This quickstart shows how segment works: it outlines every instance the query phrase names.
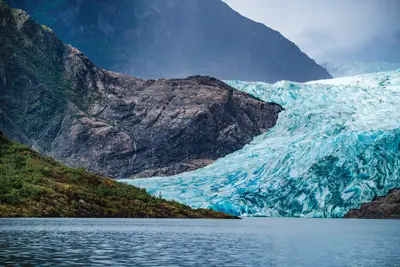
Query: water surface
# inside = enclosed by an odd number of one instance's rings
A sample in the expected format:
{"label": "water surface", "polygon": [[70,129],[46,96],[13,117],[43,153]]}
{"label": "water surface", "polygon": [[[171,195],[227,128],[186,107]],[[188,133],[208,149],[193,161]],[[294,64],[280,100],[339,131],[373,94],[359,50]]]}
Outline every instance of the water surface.
{"label": "water surface", "polygon": [[0,219],[0,265],[15,264],[28,264],[52,266],[70,266],[74,265],[89,266],[251,266],[400,266],[400,221],[390,220],[296,219],[272,218],[249,218],[241,220],[187,220],[155,219]]}

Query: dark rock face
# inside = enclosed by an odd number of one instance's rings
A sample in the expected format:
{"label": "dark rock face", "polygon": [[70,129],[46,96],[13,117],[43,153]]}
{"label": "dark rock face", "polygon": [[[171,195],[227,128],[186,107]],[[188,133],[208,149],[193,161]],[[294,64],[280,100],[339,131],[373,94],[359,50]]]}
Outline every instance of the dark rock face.
{"label": "dark rock face", "polygon": [[[26,145],[32,146],[31,140],[24,134],[22,129],[17,125],[1,110],[0,111],[0,129],[8,133],[10,139],[23,143],[28,144]],[[0,130],[0,136],[4,135],[3,134]]]}
{"label": "dark rock face", "polygon": [[354,209],[349,211],[345,216],[345,218],[357,218],[380,219],[400,219],[400,189],[393,189],[385,196],[380,197],[376,197],[369,203],[365,203],[358,209]]}
{"label": "dark rock face", "polygon": [[222,79],[275,82],[281,80],[288,80],[300,82],[329,78],[328,72],[303,53],[296,45],[285,38],[278,32],[244,17],[233,10],[221,0],[120,0],[116,1],[100,0],[8,0],[12,5],[27,11],[42,24],[49,25],[64,42],[72,44],[88,56],[100,67],[147,79],[184,77],[197,74],[213,76]]}
{"label": "dark rock face", "polygon": [[12,9],[2,3],[0,12],[0,62],[0,125],[5,134],[71,166],[85,168],[94,172],[116,178],[134,176],[168,175],[195,169],[203,166],[222,156],[241,148],[253,138],[274,125],[282,108],[276,104],[263,102],[236,90],[215,78],[198,76],[189,77],[185,79],[159,80],[143,80],[96,68],[97,67],[75,48],[63,45],[51,30],[32,21],[24,11]]}
{"label": "dark rock face", "polygon": [[101,70],[101,78],[96,80],[97,86],[104,88],[107,93],[104,103],[89,103],[88,114],[68,116],[63,120],[60,132],[52,142],[52,155],[72,165],[80,161],[80,165],[101,173],[105,170],[110,177],[125,177],[145,171],[141,176],[156,175],[168,175],[190,170],[203,166],[210,161],[239,149],[257,135],[273,126],[281,109],[279,105],[264,103],[236,90],[213,78],[205,77],[190,77],[186,79],[147,81],[140,80]]}

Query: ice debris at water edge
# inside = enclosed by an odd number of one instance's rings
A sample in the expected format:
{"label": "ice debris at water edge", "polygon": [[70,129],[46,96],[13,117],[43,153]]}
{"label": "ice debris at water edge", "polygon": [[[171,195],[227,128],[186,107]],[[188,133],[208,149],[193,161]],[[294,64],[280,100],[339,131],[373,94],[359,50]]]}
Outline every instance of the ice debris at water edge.
{"label": "ice debris at water edge", "polygon": [[394,71],[304,83],[295,83],[284,81],[273,84],[254,82],[226,81],[230,85],[265,101],[280,103],[286,109],[280,115],[276,126],[270,131],[257,137],[248,145],[236,152],[218,160],[213,164],[198,170],[170,177],[129,180],[123,181],[146,189],[149,193],[158,196],[161,190],[163,198],[172,199],[196,207],[210,208],[237,215],[257,216],[342,217],[349,209],[358,207],[364,202],[372,200],[376,195],[385,195],[391,188],[400,187],[400,71]]}

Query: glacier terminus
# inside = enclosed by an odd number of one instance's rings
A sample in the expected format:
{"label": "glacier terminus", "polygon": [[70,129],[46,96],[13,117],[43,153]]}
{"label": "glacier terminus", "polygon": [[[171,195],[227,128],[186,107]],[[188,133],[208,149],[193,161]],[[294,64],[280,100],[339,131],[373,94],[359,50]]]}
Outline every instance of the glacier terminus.
{"label": "glacier terminus", "polygon": [[389,190],[400,186],[400,70],[302,83],[283,81],[272,84],[258,82],[225,81],[231,86],[265,101],[278,103],[284,107],[274,128],[256,138],[242,149],[224,157],[204,168],[174,176],[142,179],[125,179],[120,181],[144,188],[150,193],[157,196],[161,193],[164,198],[181,202],[194,207],[210,208],[236,215],[249,216],[337,217],[341,217],[352,208],[357,208],[364,202],[371,201],[374,197],[387,194]]}

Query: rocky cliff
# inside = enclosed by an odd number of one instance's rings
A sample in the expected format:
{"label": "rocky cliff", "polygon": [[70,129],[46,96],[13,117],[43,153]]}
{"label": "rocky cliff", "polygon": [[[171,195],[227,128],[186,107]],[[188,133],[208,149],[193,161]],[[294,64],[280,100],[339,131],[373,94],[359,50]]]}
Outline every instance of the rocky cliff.
{"label": "rocky cliff", "polygon": [[375,197],[372,202],[362,204],[359,209],[353,209],[348,212],[345,216],[345,218],[356,218],[379,219],[400,219],[400,189],[391,189],[387,195],[379,197]]}
{"label": "rocky cliff", "polygon": [[6,0],[11,4],[27,11],[42,24],[49,25],[64,42],[72,44],[94,61],[100,67],[147,79],[184,77],[197,74],[214,76],[220,79],[275,82],[281,80],[288,80],[301,82],[329,78],[328,72],[303,53],[296,45],[272,29],[243,17],[220,0],[121,0],[117,1],[99,0],[51,0]]}
{"label": "rocky cliff", "polygon": [[127,76],[97,68],[88,58],[75,48],[63,44],[50,29],[35,22],[25,12],[0,4],[0,127],[9,136],[71,166],[85,168],[94,172],[112,177],[145,176],[175,174],[201,167],[218,158],[241,148],[253,138],[274,125],[282,108],[276,104],[263,102],[236,90],[215,78],[194,76],[183,79],[163,80],[144,80]]}

